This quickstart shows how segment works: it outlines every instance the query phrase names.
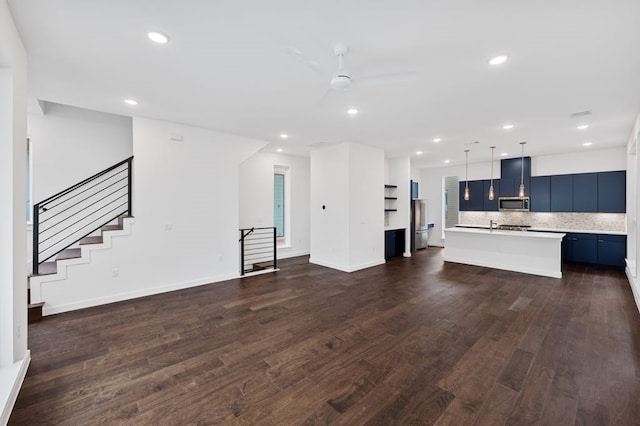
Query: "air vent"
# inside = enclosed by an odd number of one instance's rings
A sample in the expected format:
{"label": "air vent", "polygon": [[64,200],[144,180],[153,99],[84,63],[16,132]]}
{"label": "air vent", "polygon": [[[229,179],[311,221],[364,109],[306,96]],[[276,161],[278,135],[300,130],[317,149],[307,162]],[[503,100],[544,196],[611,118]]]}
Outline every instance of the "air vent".
{"label": "air vent", "polygon": [[571,114],[570,117],[573,118],[577,118],[591,115],[593,113],[590,111],[582,111],[580,112],[576,112]]}

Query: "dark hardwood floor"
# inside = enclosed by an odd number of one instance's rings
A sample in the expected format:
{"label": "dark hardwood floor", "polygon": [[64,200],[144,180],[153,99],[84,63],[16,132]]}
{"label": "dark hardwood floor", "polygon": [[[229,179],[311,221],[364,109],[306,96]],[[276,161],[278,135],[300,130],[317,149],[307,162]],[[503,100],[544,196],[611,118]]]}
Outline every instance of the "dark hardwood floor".
{"label": "dark hardwood floor", "polygon": [[394,258],[384,265],[349,274],[309,264],[307,257],[281,261],[279,272],[179,291],[53,316],[30,326],[31,365],[10,421],[12,425],[140,424],[145,425],[226,424],[267,425],[324,424],[357,425],[365,424],[520,425],[640,425],[640,317],[623,271],[566,265],[564,278],[560,280],[443,262],[442,249],[428,248],[409,258]]}

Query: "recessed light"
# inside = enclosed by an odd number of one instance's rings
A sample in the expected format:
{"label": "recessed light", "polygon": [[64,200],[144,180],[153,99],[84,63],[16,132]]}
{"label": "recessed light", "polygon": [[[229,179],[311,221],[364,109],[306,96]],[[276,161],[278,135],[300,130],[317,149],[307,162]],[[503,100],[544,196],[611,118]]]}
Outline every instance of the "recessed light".
{"label": "recessed light", "polygon": [[280,134],[280,138],[285,139],[286,139],[290,136],[289,135],[285,133],[281,133],[283,134]]}
{"label": "recessed light", "polygon": [[588,128],[590,126],[587,124],[583,124],[576,126],[576,129],[580,130],[584,130]]}
{"label": "recessed light", "polygon": [[347,114],[351,115],[355,115],[358,114],[359,111],[355,108],[351,108],[347,110]]}
{"label": "recessed light", "polygon": [[498,65],[503,63],[507,61],[508,60],[508,56],[506,55],[499,55],[492,58],[488,61],[490,65]]}
{"label": "recessed light", "polygon": [[279,148],[275,151],[279,152],[283,152],[283,149],[281,148]]}
{"label": "recessed light", "polygon": [[129,105],[133,106],[138,105],[138,101],[133,99],[125,99],[124,102]]}
{"label": "recessed light", "polygon": [[508,155],[508,153],[507,152],[503,152],[502,154],[501,152],[501,156],[503,156],[503,157]]}
{"label": "recessed light", "polygon": [[446,159],[448,160],[444,160],[443,163],[448,164],[450,163],[450,160]]}
{"label": "recessed light", "polygon": [[416,151],[417,156],[418,155],[422,155],[424,153],[421,151]]}
{"label": "recessed light", "polygon": [[170,38],[166,35],[159,32],[155,32],[153,31],[147,33],[148,38],[156,43],[160,44],[164,44],[168,43],[169,39]]}
{"label": "recessed light", "polygon": [[584,142],[582,145],[586,147],[590,146],[594,143],[590,142]]}
{"label": "recessed light", "polygon": [[503,129],[508,130],[513,128],[515,126],[512,124],[506,124],[502,126]]}
{"label": "recessed light", "polygon": [[442,139],[438,137],[436,138],[434,138],[433,141],[434,143],[438,143],[441,142]]}

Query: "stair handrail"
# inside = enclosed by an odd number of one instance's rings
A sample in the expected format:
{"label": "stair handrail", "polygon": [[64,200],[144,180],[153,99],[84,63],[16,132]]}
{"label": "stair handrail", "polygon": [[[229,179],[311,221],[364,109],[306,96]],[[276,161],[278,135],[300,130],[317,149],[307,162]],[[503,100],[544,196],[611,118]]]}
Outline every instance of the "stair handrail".
{"label": "stair handrail", "polygon": [[[123,215],[133,216],[132,201],[132,187],[133,155],[37,203],[33,207],[33,238],[32,261],[32,275],[38,275],[40,265],[97,230]],[[59,205],[67,202],[75,197],[101,185],[124,171],[128,172],[127,176],[119,179],[105,188],[99,189],[87,197],[41,221],[41,216]],[[42,243],[79,224],[84,220],[95,216],[100,215],[76,231],[60,239],[41,251],[40,247]],[[41,225],[54,217],[71,209],[73,206],[81,209],[51,225],[45,230],[41,230]],[[74,222],[67,221],[72,217],[97,205],[97,209]],[[40,234],[52,229],[59,225],[65,227],[47,238],[40,240]],[[45,207],[79,189],[83,190],[49,208]],[[127,180],[126,184],[105,195],[102,192],[123,181]],[[125,165],[126,167],[87,188],[96,180]],[[82,202],[86,201],[97,195],[103,198],[91,202],[86,206],[80,206]],[[114,200],[108,201],[107,199],[120,191],[126,189],[126,194],[116,196]],[[120,202],[115,208],[111,203]],[[100,220],[99,226],[91,225]],[[127,201],[116,201],[125,197]],[[45,258],[41,260],[40,255],[44,253]],[[99,204],[104,201],[102,208]],[[89,231],[85,229],[91,227]],[[53,248],[51,252],[46,252]]]}

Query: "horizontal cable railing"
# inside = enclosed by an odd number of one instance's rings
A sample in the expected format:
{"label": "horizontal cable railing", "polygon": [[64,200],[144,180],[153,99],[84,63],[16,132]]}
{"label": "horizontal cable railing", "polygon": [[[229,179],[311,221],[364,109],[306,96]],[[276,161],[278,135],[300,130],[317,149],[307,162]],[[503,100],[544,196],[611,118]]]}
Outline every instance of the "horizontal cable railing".
{"label": "horizontal cable railing", "polygon": [[38,203],[33,206],[33,275],[38,275],[40,265],[72,245],[121,216],[126,215],[132,215],[132,156]]}
{"label": "horizontal cable railing", "polygon": [[257,228],[253,227],[240,229],[240,255],[241,261],[240,270],[240,274],[243,275],[249,272],[254,272],[267,269],[277,269],[276,227],[269,227]]}

